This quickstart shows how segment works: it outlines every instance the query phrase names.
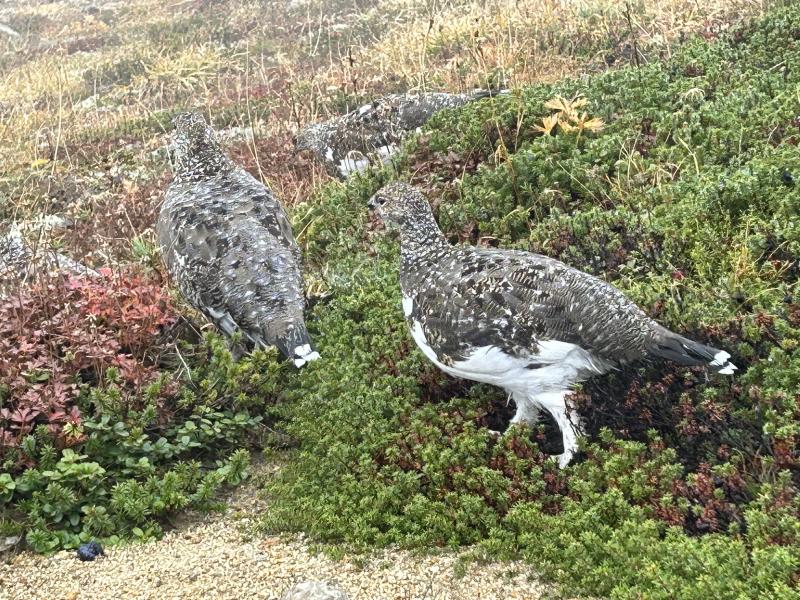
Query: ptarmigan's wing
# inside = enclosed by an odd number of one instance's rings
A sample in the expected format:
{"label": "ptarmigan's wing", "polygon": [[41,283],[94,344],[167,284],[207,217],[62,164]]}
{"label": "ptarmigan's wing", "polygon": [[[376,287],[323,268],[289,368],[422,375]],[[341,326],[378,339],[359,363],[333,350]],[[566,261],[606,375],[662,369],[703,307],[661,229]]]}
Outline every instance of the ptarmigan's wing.
{"label": "ptarmigan's wing", "polygon": [[468,101],[466,95],[442,93],[408,93],[386,95],[362,106],[341,117],[339,129],[351,135],[350,143],[338,145],[366,154],[373,154],[384,161],[395,152],[406,135],[424,125],[435,113],[444,108],[461,106]]}
{"label": "ptarmigan's wing", "polygon": [[420,321],[428,341],[437,353],[452,360],[461,360],[477,347],[491,346],[499,348],[509,355],[530,356],[533,363],[548,341],[574,344],[611,363],[626,362],[645,356],[645,342],[652,336],[652,321],[620,292],[605,282],[547,257],[523,252],[486,250],[465,247],[454,254],[459,258],[451,271],[442,274],[436,286],[421,286],[412,310],[412,318]]}
{"label": "ptarmigan's wing", "polygon": [[474,100],[492,96],[494,92],[486,90],[477,90],[471,93],[455,94],[440,92],[396,94],[387,95],[361,107],[351,113],[353,119],[365,125],[373,123],[381,123],[385,131],[389,126],[389,134],[398,136],[406,132],[413,131],[424,125],[435,113],[447,108],[458,108]]}
{"label": "ptarmigan's wing", "polygon": [[277,243],[289,249],[295,258],[297,265],[301,265],[302,256],[293,234],[291,223],[283,207],[270,190],[246,171],[240,169],[233,172],[231,176],[237,187],[235,213],[253,219],[271,235]]}
{"label": "ptarmigan's wing", "polygon": [[270,206],[271,194],[262,186],[232,185],[230,179],[226,177],[201,183],[185,182],[170,186],[158,225],[159,239],[167,266],[187,300],[214,321],[223,332],[230,335],[238,329],[256,345],[278,345],[288,329],[302,327],[304,300],[298,250],[284,214]]}

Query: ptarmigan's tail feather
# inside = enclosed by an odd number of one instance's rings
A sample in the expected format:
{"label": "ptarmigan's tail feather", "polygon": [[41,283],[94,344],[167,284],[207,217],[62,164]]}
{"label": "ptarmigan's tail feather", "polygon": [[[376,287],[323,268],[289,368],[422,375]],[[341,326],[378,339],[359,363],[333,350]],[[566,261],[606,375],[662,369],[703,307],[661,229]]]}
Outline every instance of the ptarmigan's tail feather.
{"label": "ptarmigan's tail feather", "polygon": [[651,355],[660,358],[676,362],[681,365],[692,366],[706,365],[721,374],[730,375],[738,368],[729,360],[731,356],[728,352],[711,347],[688,339],[663,328],[659,327],[652,339],[649,349]]}
{"label": "ptarmigan's tail feather", "polygon": [[313,348],[310,337],[304,323],[295,323],[290,326],[286,333],[276,340],[275,344],[282,353],[288,358],[293,361],[294,365],[299,368],[303,366],[307,363],[320,358],[319,353]]}

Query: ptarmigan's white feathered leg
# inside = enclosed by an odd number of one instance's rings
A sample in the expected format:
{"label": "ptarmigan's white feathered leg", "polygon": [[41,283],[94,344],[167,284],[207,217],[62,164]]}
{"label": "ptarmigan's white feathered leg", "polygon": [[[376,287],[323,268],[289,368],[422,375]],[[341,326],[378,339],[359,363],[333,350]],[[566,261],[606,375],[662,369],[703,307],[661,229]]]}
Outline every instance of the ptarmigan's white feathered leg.
{"label": "ptarmigan's white feathered leg", "polygon": [[510,422],[509,427],[515,424],[519,423],[531,426],[535,425],[538,421],[540,412],[540,407],[526,394],[512,392],[512,396],[516,405],[516,413]]}
{"label": "ptarmigan's white feathered leg", "polygon": [[558,461],[560,469],[566,467],[578,450],[577,438],[583,434],[584,429],[580,418],[575,411],[570,409],[568,398],[571,392],[567,391],[557,391],[553,392],[544,392],[532,397],[532,401],[538,404],[549,412],[553,417],[561,430],[564,450],[562,454],[555,456]]}

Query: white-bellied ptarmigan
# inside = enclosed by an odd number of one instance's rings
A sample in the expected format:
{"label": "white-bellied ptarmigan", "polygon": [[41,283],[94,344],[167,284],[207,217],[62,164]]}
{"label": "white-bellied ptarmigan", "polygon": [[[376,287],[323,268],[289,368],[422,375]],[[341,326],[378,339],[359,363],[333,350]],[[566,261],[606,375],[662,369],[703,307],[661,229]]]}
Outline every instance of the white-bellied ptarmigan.
{"label": "white-bellied ptarmigan", "polygon": [[283,208],[268,188],[231,160],[222,149],[213,130],[198,113],[183,113],[174,119],[175,130],[172,146],[176,174],[167,191],[157,222],[158,239],[168,271],[189,303],[202,312],[228,336],[240,330],[245,341],[257,346],[275,346],[299,368],[320,355],[314,350],[304,321],[305,304],[300,252]]}
{"label": "white-bellied ptarmigan", "polygon": [[385,186],[369,200],[370,208],[375,209],[389,228],[399,229],[401,245],[400,279],[403,309],[414,340],[427,358],[451,376],[492,384],[504,388],[516,403],[516,413],[511,423],[534,423],[541,407],[551,414],[561,430],[564,450],[558,458],[560,467],[567,465],[577,450],[577,438],[582,432],[581,420],[573,413],[569,399],[573,384],[606,372],[616,366],[648,358],[668,359],[683,365],[706,365],[722,374],[732,374],[735,368],[728,353],[690,340],[660,326],[610,284],[551,258],[529,252],[450,245],[440,230],[423,193],[408,184],[397,182]]}
{"label": "white-bellied ptarmigan", "polygon": [[344,115],[322,123],[311,124],[300,131],[294,138],[295,152],[310,150],[331,176],[344,179],[356,172],[361,172],[374,162],[386,162],[396,151],[406,135],[419,129],[437,112],[446,108],[458,108],[470,102],[507,92],[477,89],[467,93],[454,94],[441,92],[428,93],[416,92],[386,95]]}

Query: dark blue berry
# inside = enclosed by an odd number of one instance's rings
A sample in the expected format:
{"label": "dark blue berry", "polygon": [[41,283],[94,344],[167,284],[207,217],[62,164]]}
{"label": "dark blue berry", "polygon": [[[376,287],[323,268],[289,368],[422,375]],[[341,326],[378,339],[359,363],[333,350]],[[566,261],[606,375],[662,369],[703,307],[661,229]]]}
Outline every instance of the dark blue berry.
{"label": "dark blue berry", "polygon": [[92,561],[99,555],[104,555],[102,547],[97,541],[92,541],[80,545],[77,550],[77,556],[82,561]]}

